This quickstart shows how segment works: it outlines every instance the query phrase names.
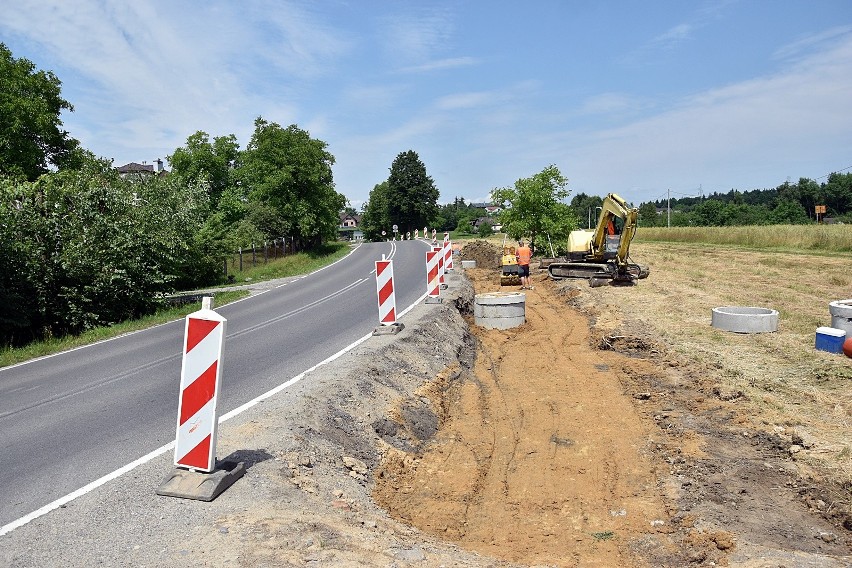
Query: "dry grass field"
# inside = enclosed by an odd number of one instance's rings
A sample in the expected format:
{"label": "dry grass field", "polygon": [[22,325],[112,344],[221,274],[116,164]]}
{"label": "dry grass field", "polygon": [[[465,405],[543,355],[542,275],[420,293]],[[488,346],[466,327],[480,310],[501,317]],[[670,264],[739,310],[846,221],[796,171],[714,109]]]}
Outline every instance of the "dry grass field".
{"label": "dry grass field", "polygon": [[[606,287],[600,296],[601,310],[607,306],[654,329],[671,349],[715,378],[724,389],[743,393],[745,413],[756,426],[783,433],[797,429],[808,437],[808,443],[795,456],[796,462],[814,478],[830,480],[847,493],[837,497],[848,505],[852,488],[852,359],[814,349],[816,327],[830,325],[829,301],[852,298],[852,255],[845,253],[778,252],[723,245],[687,243],[637,242],[630,251],[636,261],[651,266],[651,277],[630,288]],[[710,325],[712,308],[722,306],[752,306],[776,309],[779,313],[779,330],[774,334],[736,334],[717,330]]]}

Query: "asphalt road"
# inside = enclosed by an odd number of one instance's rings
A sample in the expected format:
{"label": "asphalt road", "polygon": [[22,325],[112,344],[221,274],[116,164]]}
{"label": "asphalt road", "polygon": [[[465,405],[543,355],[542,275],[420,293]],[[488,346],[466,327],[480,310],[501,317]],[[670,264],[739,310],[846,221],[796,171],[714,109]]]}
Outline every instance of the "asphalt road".
{"label": "asphalt road", "polygon": [[[0,526],[7,525],[174,440],[184,327],[183,320],[9,368],[0,369]],[[312,367],[373,330],[379,324],[374,262],[384,255],[394,260],[394,284],[398,312],[416,301],[426,290],[425,253],[429,248],[421,241],[363,244],[341,262],[287,284],[217,310],[227,321],[219,411],[220,416]]]}

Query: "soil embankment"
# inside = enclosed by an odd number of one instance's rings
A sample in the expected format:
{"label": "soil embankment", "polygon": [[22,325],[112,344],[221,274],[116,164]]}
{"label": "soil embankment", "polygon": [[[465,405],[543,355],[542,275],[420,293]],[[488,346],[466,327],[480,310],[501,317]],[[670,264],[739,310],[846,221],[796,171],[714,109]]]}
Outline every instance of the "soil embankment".
{"label": "soil embankment", "polygon": [[[840,476],[848,463],[848,401],[843,362],[818,363],[802,372],[802,332],[784,331],[764,337],[728,337],[712,332],[695,314],[735,294],[723,280],[702,278],[703,265],[696,261],[687,273],[678,272],[680,258],[661,246],[657,257],[643,260],[661,272],[633,288],[589,288],[586,283],[554,283],[539,272],[526,298],[527,324],[509,331],[483,330],[469,319],[474,288],[463,275],[451,274],[443,305],[419,305],[405,317],[406,328],[398,335],[371,338],[344,356],[310,373],[300,382],[220,427],[219,457],[246,462],[248,474],[210,504],[156,496],[154,491],[171,467],[171,456],[162,456],[1,538],[0,565],[18,568],[41,566],[454,566],[458,567],[571,566],[650,566],[839,567],[851,565],[847,487],[818,472],[835,463]],[[466,272],[478,292],[499,289],[499,270],[490,266]],[[739,266],[772,267],[773,258],[740,259]],[[741,277],[742,302],[757,294],[748,287],[756,278]],[[818,268],[824,273],[833,261],[821,258]],[[846,274],[838,261],[837,280]]]}

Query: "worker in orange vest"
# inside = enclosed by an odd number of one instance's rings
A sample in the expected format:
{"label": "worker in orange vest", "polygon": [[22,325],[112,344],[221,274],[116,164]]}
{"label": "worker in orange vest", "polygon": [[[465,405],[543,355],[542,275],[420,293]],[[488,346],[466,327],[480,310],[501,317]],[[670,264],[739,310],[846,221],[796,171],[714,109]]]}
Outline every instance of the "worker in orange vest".
{"label": "worker in orange vest", "polygon": [[526,246],[523,240],[519,240],[516,252],[516,258],[518,266],[518,271],[521,278],[521,289],[535,289],[530,284],[530,263],[532,255],[532,250]]}

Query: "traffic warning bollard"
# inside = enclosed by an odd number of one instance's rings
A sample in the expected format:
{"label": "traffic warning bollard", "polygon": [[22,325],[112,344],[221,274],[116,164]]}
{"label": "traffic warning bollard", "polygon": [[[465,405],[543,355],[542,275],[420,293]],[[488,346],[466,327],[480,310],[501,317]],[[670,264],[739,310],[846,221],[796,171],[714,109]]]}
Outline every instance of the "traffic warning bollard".
{"label": "traffic warning bollard", "polygon": [[221,363],[226,320],[210,308],[210,298],[205,298],[202,309],[186,316],[184,349],[181,376],[181,383],[174,464],[207,472],[214,470],[217,429],[217,405],[221,379]]}
{"label": "traffic warning bollard", "polygon": [[439,269],[439,263],[440,253],[433,251],[426,252],[427,296],[424,303],[441,303],[440,292]]}
{"label": "traffic warning bollard", "polygon": [[241,477],[245,471],[244,463],[225,462],[216,467],[216,448],[218,424],[217,404],[221,381],[223,348],[227,320],[212,309],[212,297],[203,297],[202,309],[186,316],[174,458],[175,470],[155,492],[162,495],[210,501]]}
{"label": "traffic warning bollard", "polygon": [[386,260],[383,254],[382,260],[375,262],[379,317],[380,327],[375,329],[373,335],[392,334],[396,334],[404,328],[403,324],[396,321],[396,311],[392,260]]}
{"label": "traffic warning bollard", "polygon": [[445,270],[444,261],[443,246],[434,246],[432,250],[438,254],[438,260],[439,282],[441,289],[445,289],[448,287],[445,281]]}
{"label": "traffic warning bollard", "polygon": [[443,247],[444,261],[445,270],[449,271],[453,270],[452,249],[450,240],[447,238],[445,238]]}

